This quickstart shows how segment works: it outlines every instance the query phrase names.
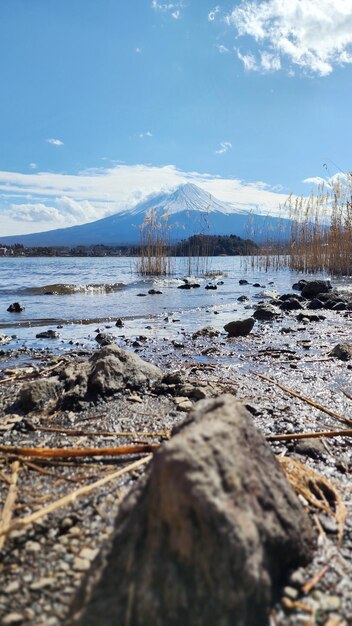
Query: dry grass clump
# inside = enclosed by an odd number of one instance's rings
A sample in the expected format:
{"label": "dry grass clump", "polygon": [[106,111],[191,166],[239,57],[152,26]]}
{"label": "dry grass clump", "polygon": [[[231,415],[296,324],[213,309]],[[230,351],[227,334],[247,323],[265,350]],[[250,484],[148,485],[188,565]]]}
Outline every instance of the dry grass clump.
{"label": "dry grass clump", "polygon": [[333,275],[352,275],[352,173],[336,178],[332,182],[319,186],[317,194],[312,194],[307,198],[299,198],[294,201],[290,198],[287,204],[292,222],[292,228],[290,249],[288,264],[291,269],[302,272],[327,272]]}
{"label": "dry grass clump", "polygon": [[347,513],[345,505],[339,492],[332,483],[319,473],[311,469],[307,466],[294,459],[285,457],[276,457],[293,489],[314,507],[324,512],[335,519],[338,530],[338,537],[340,541],[342,538]]}
{"label": "dry grass clump", "polygon": [[173,273],[173,266],[170,249],[170,227],[168,223],[168,216],[166,212],[160,219],[156,214],[153,208],[145,219],[141,227],[140,240],[140,257],[137,262],[137,271],[139,275],[146,276],[165,276]]}

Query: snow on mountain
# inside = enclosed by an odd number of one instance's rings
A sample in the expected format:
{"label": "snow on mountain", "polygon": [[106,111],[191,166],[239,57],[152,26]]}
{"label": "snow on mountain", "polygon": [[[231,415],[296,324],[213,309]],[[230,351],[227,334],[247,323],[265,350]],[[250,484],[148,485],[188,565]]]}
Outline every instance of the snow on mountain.
{"label": "snow on mountain", "polygon": [[280,220],[275,217],[266,217],[219,200],[194,184],[187,183],[180,186],[170,193],[163,192],[149,197],[135,206],[105,218],[81,225],[32,234],[2,237],[0,241],[6,244],[21,243],[26,246],[46,246],[111,245],[135,245],[139,243],[141,226],[153,208],[158,219],[167,215],[170,239],[175,242],[196,234],[221,235],[235,235],[260,241],[288,238],[290,224],[289,220]]}
{"label": "snow on mountain", "polygon": [[231,204],[218,200],[213,196],[194,184],[187,183],[180,186],[171,193],[161,193],[154,195],[139,203],[129,212],[132,215],[149,212],[153,208],[157,214],[163,213],[171,216],[184,211],[197,211],[209,214],[215,211],[226,214],[231,214],[235,213],[248,214],[248,211],[238,208]]}

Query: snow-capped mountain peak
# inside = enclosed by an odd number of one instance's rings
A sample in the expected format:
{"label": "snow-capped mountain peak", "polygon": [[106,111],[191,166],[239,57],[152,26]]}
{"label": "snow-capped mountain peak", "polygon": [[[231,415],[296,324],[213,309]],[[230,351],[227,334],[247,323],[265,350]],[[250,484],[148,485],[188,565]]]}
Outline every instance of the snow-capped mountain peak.
{"label": "snow-capped mountain peak", "polygon": [[235,208],[228,203],[218,200],[213,196],[196,185],[191,183],[187,183],[179,186],[173,191],[168,193],[164,192],[151,195],[145,200],[137,204],[129,213],[135,215],[142,213],[147,213],[153,209],[158,214],[166,214],[170,216],[186,211],[195,211],[203,213],[210,213],[217,212],[227,214],[244,213],[243,210]]}

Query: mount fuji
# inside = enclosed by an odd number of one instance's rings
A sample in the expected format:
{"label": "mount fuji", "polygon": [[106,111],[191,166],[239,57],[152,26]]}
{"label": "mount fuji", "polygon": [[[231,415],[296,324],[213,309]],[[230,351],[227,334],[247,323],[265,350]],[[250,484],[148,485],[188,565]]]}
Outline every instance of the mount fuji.
{"label": "mount fuji", "polygon": [[219,200],[194,184],[188,183],[179,186],[171,193],[160,193],[152,195],[133,207],[100,220],[80,225],[33,234],[2,237],[1,242],[7,244],[21,243],[26,246],[61,246],[96,245],[100,244],[113,246],[138,244],[140,240],[140,229],[145,219],[153,208],[157,221],[166,216],[171,240],[177,242],[196,234],[217,235],[236,235],[243,238],[250,238],[257,242],[288,239],[290,230],[290,220],[270,216],[259,215]]}

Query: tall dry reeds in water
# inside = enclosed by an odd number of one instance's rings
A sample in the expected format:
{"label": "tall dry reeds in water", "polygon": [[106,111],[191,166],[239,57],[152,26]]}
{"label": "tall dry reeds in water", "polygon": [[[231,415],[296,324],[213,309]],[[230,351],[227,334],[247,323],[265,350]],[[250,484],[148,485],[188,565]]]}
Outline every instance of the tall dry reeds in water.
{"label": "tall dry reeds in water", "polygon": [[290,253],[288,259],[288,264],[291,269],[304,272],[316,272],[323,271],[333,275],[352,275],[352,173],[337,178],[328,184],[320,186],[316,194],[312,194],[307,198],[289,199],[287,204],[292,222]]}
{"label": "tall dry reeds in water", "polygon": [[172,263],[170,253],[170,227],[168,223],[168,214],[166,213],[159,219],[154,209],[152,209],[145,219],[141,227],[140,234],[140,257],[137,262],[137,272],[143,276],[163,276],[172,274]]}

